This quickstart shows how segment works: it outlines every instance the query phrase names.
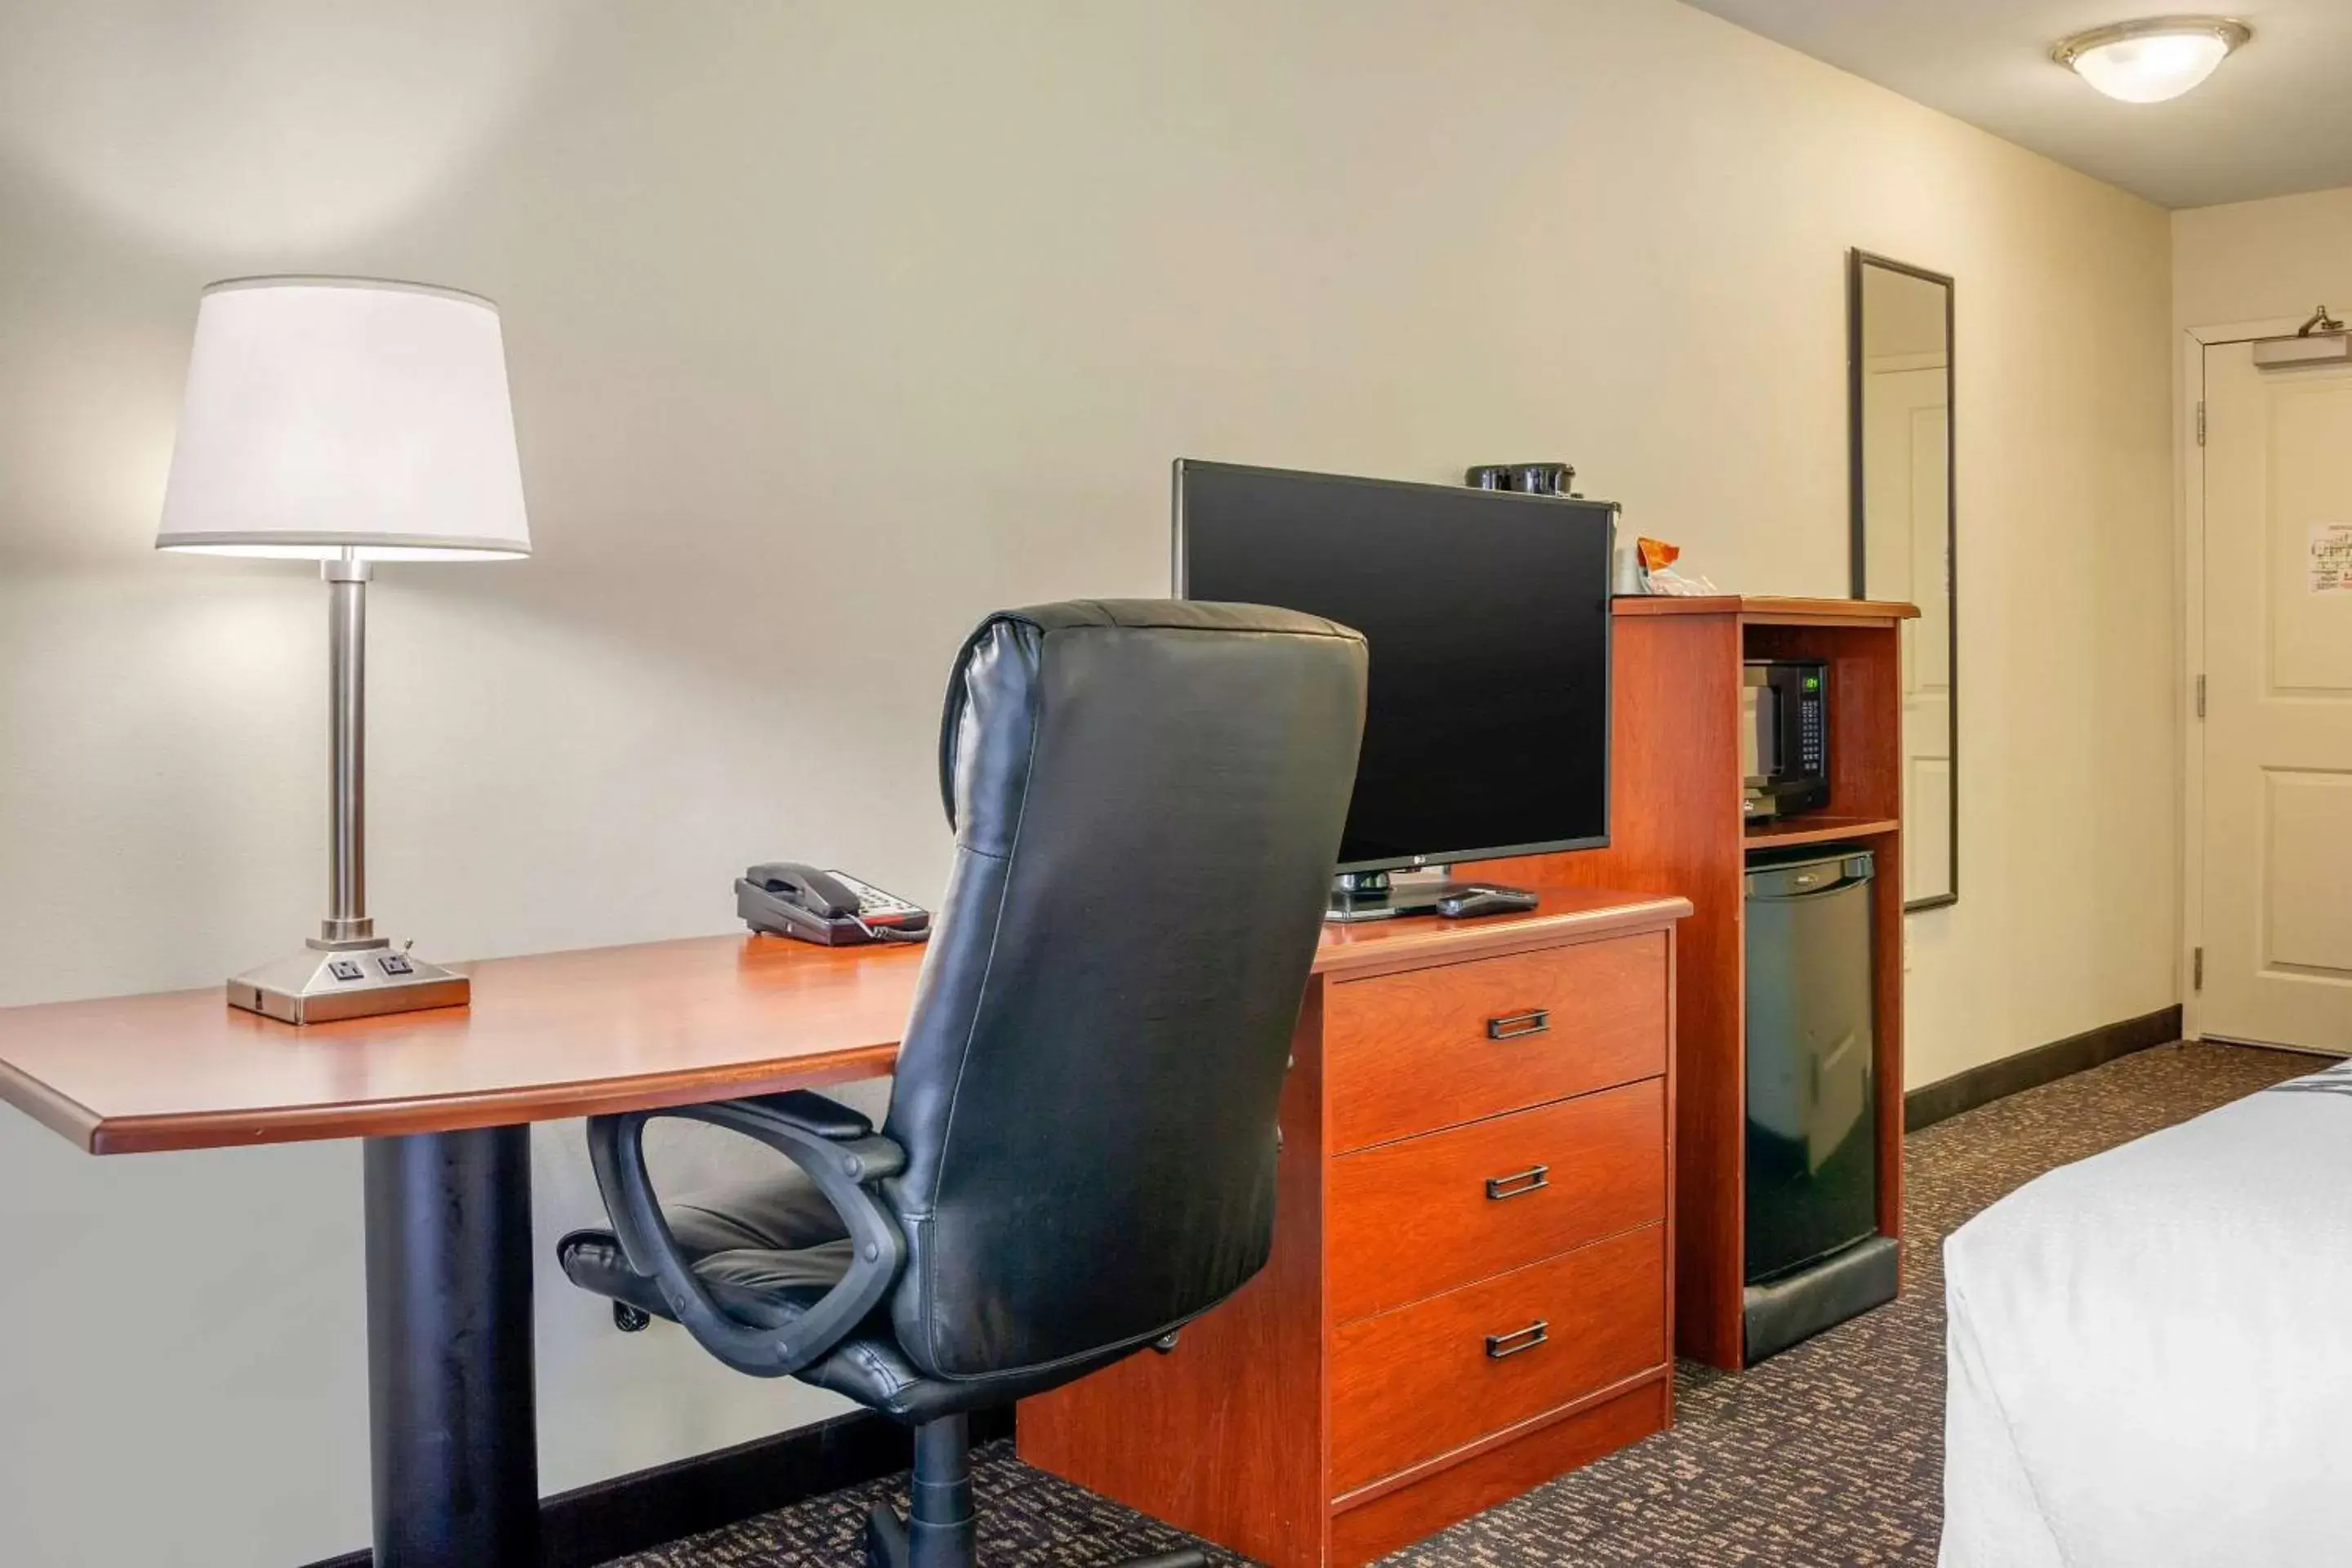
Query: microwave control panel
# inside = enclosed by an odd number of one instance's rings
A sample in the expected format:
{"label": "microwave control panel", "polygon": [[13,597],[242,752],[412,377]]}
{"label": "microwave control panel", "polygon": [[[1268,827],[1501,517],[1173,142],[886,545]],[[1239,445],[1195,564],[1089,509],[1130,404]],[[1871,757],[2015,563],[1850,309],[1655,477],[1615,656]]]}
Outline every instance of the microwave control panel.
{"label": "microwave control panel", "polygon": [[1802,676],[1799,705],[1800,730],[1799,747],[1802,771],[1809,775],[1819,776],[1825,771],[1826,743],[1822,674],[1817,670],[1806,670]]}

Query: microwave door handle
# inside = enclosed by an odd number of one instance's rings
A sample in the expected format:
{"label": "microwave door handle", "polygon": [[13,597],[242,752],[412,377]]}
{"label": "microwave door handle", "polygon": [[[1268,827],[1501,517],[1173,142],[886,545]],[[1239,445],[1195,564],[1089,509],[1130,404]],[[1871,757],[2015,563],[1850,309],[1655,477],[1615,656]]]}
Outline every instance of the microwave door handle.
{"label": "microwave door handle", "polygon": [[1741,701],[1740,748],[1744,780],[1758,785],[1768,783],[1775,773],[1780,738],[1771,717],[1777,705],[1771,701],[1769,687],[1752,684],[1743,688]]}

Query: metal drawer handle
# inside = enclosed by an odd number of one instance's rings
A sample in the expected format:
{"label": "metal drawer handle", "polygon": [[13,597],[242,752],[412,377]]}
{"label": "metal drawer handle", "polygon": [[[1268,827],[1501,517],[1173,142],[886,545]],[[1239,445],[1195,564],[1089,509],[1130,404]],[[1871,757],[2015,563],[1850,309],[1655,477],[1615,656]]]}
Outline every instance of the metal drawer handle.
{"label": "metal drawer handle", "polygon": [[1549,1186],[1549,1166],[1538,1163],[1522,1172],[1485,1180],[1486,1197],[1490,1200],[1504,1200],[1541,1190]]}
{"label": "metal drawer handle", "polygon": [[1536,1008],[1521,1013],[1486,1020],[1486,1034],[1491,1040],[1509,1040],[1548,1032],[1549,1026],[1549,1009]]}
{"label": "metal drawer handle", "polygon": [[1499,1335],[1487,1335],[1485,1340],[1486,1354],[1491,1359],[1499,1360],[1539,1346],[1548,1342],[1548,1321],[1539,1320],[1525,1328]]}

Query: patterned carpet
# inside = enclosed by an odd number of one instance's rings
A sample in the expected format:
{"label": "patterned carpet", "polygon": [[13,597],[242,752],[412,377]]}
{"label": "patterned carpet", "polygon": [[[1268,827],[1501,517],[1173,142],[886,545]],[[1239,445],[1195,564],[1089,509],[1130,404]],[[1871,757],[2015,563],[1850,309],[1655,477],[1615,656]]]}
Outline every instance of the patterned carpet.
{"label": "patterned carpet", "polygon": [[[1968,1218],[2032,1177],[2320,1067],[2313,1058],[2218,1045],[2187,1044],[2151,1049],[1915,1132],[1906,1142],[1906,1288],[1900,1300],[1739,1375],[1683,1365],[1675,1427],[1395,1554],[1391,1568],[1502,1568],[1622,1564],[1834,1568],[1934,1563],[1939,1527],[1944,1368],[1942,1238]],[[981,1561],[991,1568],[1079,1568],[1187,1543],[1181,1535],[1016,1462],[1007,1443],[980,1452]],[[828,1497],[624,1560],[616,1568],[845,1568],[859,1563],[863,1513],[877,1495],[905,1500],[903,1479]]]}

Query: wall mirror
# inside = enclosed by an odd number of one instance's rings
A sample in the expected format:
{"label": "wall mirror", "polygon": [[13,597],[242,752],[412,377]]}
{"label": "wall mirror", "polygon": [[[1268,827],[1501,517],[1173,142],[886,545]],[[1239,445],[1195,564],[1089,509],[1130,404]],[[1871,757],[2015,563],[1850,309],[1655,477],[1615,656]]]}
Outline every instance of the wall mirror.
{"label": "wall mirror", "polygon": [[1906,910],[1951,904],[1958,897],[1956,624],[1953,609],[1954,500],[1953,425],[1953,285],[1951,278],[1857,250],[1850,253],[1848,276],[1852,587],[1854,596],[1916,603],[1920,616],[1902,625],[1904,883]]}

